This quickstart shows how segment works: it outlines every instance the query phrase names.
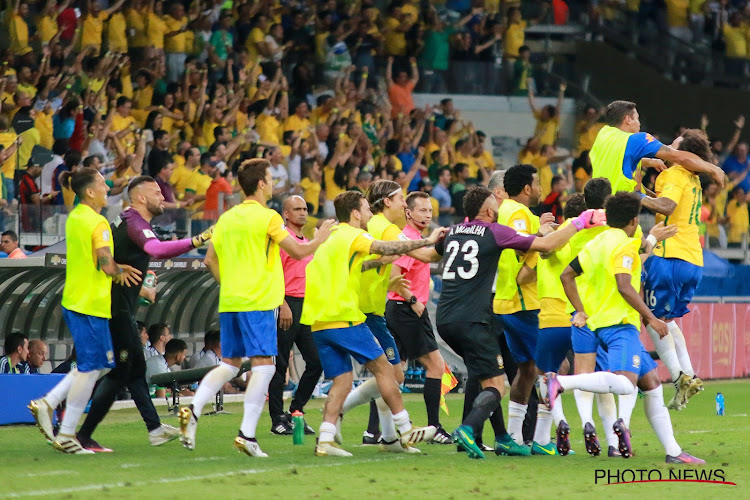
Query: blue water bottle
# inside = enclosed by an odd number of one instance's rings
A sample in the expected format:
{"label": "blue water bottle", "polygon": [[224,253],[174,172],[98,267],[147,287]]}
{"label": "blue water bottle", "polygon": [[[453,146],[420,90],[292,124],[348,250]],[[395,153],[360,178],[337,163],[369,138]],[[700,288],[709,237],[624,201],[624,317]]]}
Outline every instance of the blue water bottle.
{"label": "blue water bottle", "polygon": [[716,396],[716,415],[719,416],[723,416],[724,414],[725,406],[725,402],[723,394],[719,391]]}

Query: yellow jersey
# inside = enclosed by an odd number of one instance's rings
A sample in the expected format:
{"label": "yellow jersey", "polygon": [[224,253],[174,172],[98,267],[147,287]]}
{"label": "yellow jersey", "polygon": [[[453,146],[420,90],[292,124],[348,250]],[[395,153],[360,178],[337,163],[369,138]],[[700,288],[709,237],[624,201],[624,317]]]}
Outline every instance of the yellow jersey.
{"label": "yellow jersey", "polygon": [[309,137],[309,133],[308,129],[311,125],[310,119],[304,118],[300,118],[297,114],[292,114],[285,120],[283,128],[284,132],[293,131],[301,134],[302,139],[306,139]]}
{"label": "yellow jersey", "polygon": [[321,183],[312,181],[310,178],[306,177],[300,180],[300,186],[303,190],[303,198],[305,202],[311,204],[313,208],[311,214],[315,214],[318,212],[319,206],[321,187]]}
{"label": "yellow jersey", "polygon": [[586,286],[578,291],[588,317],[587,325],[592,331],[606,327],[627,324],[640,328],[640,314],[630,306],[619,292],[615,276],[619,274],[631,274],[631,285],[639,293],[641,285],[641,264],[639,252],[640,240],[636,238],[630,238],[622,229],[610,228],[592,240],[583,248],[578,256],[579,263],[583,272],[576,280],[585,282]]}
{"label": "yellow jersey", "polygon": [[[378,316],[384,316],[387,297],[387,291],[392,265],[388,264],[363,272],[361,281],[362,286],[359,303],[361,311],[367,314],[374,314]],[[389,221],[383,214],[379,213],[373,216],[368,222],[368,232],[375,240],[388,241],[397,241],[401,232],[400,228],[395,224]],[[378,258],[378,255],[372,255],[372,259]]]}
{"label": "yellow jersey", "polygon": [[126,33],[127,29],[127,22],[124,14],[120,12],[115,12],[110,18],[108,24],[108,48],[110,51],[122,53],[127,53],[128,49],[128,41]]}
{"label": "yellow jersey", "polygon": [[184,198],[185,192],[190,182],[196,171],[187,167],[183,164],[178,166],[174,169],[169,182],[174,185],[177,196],[180,200]]}
{"label": "yellow jersey", "polygon": [[[164,48],[167,53],[187,53],[187,35],[186,31],[181,33],[164,39]],[[188,24],[188,20],[185,16],[181,19],[174,19],[171,15],[167,15],[163,18],[166,28],[166,33],[177,31]]]}
{"label": "yellow jersey", "polygon": [[[216,223],[211,242],[218,257],[220,275],[219,312],[269,311],[278,307],[283,303],[285,288],[278,243],[290,236],[279,214],[254,200],[247,200],[222,214]],[[247,275],[250,269],[253,276]]]}
{"label": "yellow jersey", "polygon": [[[14,177],[17,166],[17,154],[12,154],[5,161],[0,168],[4,177],[8,179],[13,179]],[[0,145],[4,146],[4,149],[10,147],[17,138],[17,134],[11,130],[0,133]]]}
{"label": "yellow jersey", "polygon": [[102,35],[104,26],[104,22],[107,18],[107,14],[102,11],[96,16],[90,13],[84,17],[81,33],[81,43],[82,47],[95,46],[97,50],[101,48],[102,42]]}
{"label": "yellow jersey", "polygon": [[[574,258],[570,244],[566,243],[563,247],[550,254],[545,258],[539,258],[537,266],[537,290],[540,303],[539,328],[570,327],[571,323],[570,304],[564,291],[560,278],[561,274]],[[560,230],[570,224],[568,219],[559,228]]]}
{"label": "yellow jersey", "polygon": [[520,22],[512,24],[506,30],[504,37],[504,53],[505,57],[515,58],[519,57],[519,48],[525,44],[525,29],[527,24],[525,20]]}
{"label": "yellow jersey", "polygon": [[739,202],[733,199],[728,202],[726,208],[727,216],[729,220],[727,236],[727,241],[730,243],[741,243],[744,235],[748,232],[750,225],[748,213],[748,204],[745,202]]}
{"label": "yellow jersey", "polygon": [[533,112],[534,118],[536,119],[536,123],[534,135],[539,137],[539,142],[541,146],[550,145],[556,144],[559,127],[559,115],[555,117],[546,120],[542,119],[542,112],[538,110]]}
{"label": "yellow jersey", "polygon": [[698,266],[703,266],[703,258],[699,235],[700,214],[702,202],[702,190],[699,176],[685,169],[677,164],[660,173],[656,180],[655,191],[658,197],[668,198],[677,204],[673,214],[666,216],[656,213],[656,223],[663,222],[667,225],[676,224],[678,230],[677,234],[665,241],[659,242],[654,249],[654,255],[665,258],[675,258],[683,260]]}
{"label": "yellow jersey", "polygon": [[107,219],[87,205],[80,203],[69,214],[65,225],[66,237],[66,250],[67,256],[65,285],[61,305],[67,309],[81,314],[103,318],[111,318],[111,294],[112,278],[99,268],[96,252],[99,248],[108,248],[113,255],[113,244],[110,228]]}
{"label": "yellow jersey", "polygon": [[126,13],[126,16],[128,32],[128,42],[130,47],[135,48],[142,48],[146,46],[148,41],[146,25],[147,13],[145,12],[141,12],[133,8],[129,8]]}
{"label": "yellow jersey", "polygon": [[324,169],[324,179],[326,188],[325,191],[325,196],[326,200],[331,201],[335,200],[338,195],[346,191],[346,188],[342,188],[335,183],[334,179],[335,171],[335,167],[326,166]]}
{"label": "yellow jersey", "polygon": [[[515,250],[505,249],[501,254],[498,264],[498,273],[496,283],[496,291],[493,303],[493,310],[495,314],[511,314],[516,312],[541,309],[537,294],[537,281],[519,286],[516,281],[516,277],[524,264],[533,269],[537,267],[538,253],[532,252],[522,256],[517,255]],[[503,201],[499,208],[498,215],[498,223],[512,228],[521,234],[534,235],[539,231],[539,218],[530,211],[528,207],[512,199]]]}

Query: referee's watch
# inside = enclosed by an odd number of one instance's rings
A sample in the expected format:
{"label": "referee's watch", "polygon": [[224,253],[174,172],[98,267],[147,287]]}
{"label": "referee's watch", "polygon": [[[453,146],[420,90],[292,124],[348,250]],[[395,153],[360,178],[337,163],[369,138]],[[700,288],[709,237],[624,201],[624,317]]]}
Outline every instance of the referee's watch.
{"label": "referee's watch", "polygon": [[412,295],[408,302],[411,305],[413,305],[417,303],[417,299],[415,295]]}

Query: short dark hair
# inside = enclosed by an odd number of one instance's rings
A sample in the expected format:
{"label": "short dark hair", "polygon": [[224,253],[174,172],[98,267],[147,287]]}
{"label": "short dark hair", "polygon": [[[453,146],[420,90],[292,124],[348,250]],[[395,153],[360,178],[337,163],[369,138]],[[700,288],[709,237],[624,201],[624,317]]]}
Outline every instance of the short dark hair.
{"label": "short dark hair", "polygon": [[213,155],[211,153],[205,152],[207,153],[202,153],[200,156],[200,164],[201,166],[211,162],[211,159]]}
{"label": "short dark hair", "polygon": [[144,175],[139,176],[131,180],[127,187],[128,193],[134,189],[145,183],[152,182],[157,182],[152,177]]}
{"label": "short dark hair", "polygon": [[15,232],[11,230],[9,230],[2,232],[1,236],[6,236],[10,237],[11,241],[16,242],[18,241],[18,236]]}
{"label": "short dark hair", "polygon": [[531,49],[530,48],[528,45],[522,45],[518,50],[519,54],[524,52],[529,51],[529,53]]}
{"label": "short dark hair", "polygon": [[701,158],[702,160],[710,162],[712,157],[711,147],[706,134],[704,131],[697,129],[687,129],[682,135],[682,140],[678,148],[680,150],[690,152]]}
{"label": "short dark hair", "polygon": [[100,175],[97,170],[89,167],[82,167],[74,173],[68,172],[63,172],[60,177],[61,183],[63,185],[68,185],[68,181],[71,188],[78,197],[82,200],[84,199],[86,190],[95,180],[97,175]]}
{"label": "short dark hair", "polygon": [[213,130],[214,139],[217,140],[220,135],[223,135],[224,131],[224,127],[222,126],[216,126]]}
{"label": "short dark hair", "polygon": [[584,196],[587,208],[592,209],[600,209],[604,208],[605,202],[612,194],[611,182],[606,178],[600,177],[598,178],[594,178],[589,180],[584,187]]}
{"label": "short dark hair", "polygon": [[511,167],[506,171],[504,179],[504,189],[510,197],[517,196],[522,192],[526,186],[531,186],[533,183],[533,175],[537,173],[537,169],[533,166],[528,164],[519,164]]}
{"label": "short dark hair", "polygon": [[53,143],[52,150],[53,153],[60,156],[64,156],[69,150],[69,145],[67,139],[58,139]]}
{"label": "short dark hair", "polygon": [[568,199],[563,210],[563,215],[565,219],[576,217],[586,210],[587,208],[584,195],[583,193],[573,193]]}
{"label": "short dark hair", "polygon": [[489,197],[493,196],[491,191],[487,188],[481,185],[476,185],[469,188],[466,192],[463,198],[463,207],[464,213],[469,220],[470,221],[474,220],[480,212],[482,206]]}
{"label": "short dark hair", "polygon": [[348,223],[351,219],[351,212],[355,210],[360,210],[362,200],[365,199],[364,195],[357,191],[346,191],[336,196],[334,202],[335,212],[338,220],[342,223]]}
{"label": "short dark hair", "polygon": [[551,186],[555,186],[556,184],[565,180],[565,178],[561,175],[554,175],[551,180]]}
{"label": "short dark hair", "polygon": [[16,331],[17,332],[12,332],[5,337],[4,346],[4,354],[7,356],[15,352],[18,348],[23,346],[25,342],[28,338],[26,335]]}
{"label": "short dark hair", "polygon": [[143,330],[147,330],[147,326],[143,321],[137,320],[136,323],[139,334]]}
{"label": "short dark hair", "polygon": [[169,135],[167,131],[163,129],[159,129],[153,132],[154,141],[156,141],[161,140],[165,135]]}
{"label": "short dark hair", "polygon": [[216,346],[220,344],[220,330],[209,330],[204,336],[204,344],[206,348]]}
{"label": "short dark hair", "polygon": [[637,193],[621,191],[614,194],[607,200],[605,206],[607,222],[608,226],[621,229],[625,227],[640,213],[641,207],[641,200]]}
{"label": "short dark hair", "polygon": [[160,337],[165,334],[169,327],[166,323],[156,323],[151,325],[148,330],[149,341],[152,345],[159,341]]}
{"label": "short dark hair", "polygon": [[607,106],[605,114],[605,120],[608,126],[616,127],[620,125],[626,117],[632,115],[636,108],[636,103],[629,101],[617,100],[612,102]]}
{"label": "short dark hair", "polygon": [[128,103],[133,101],[129,98],[125,96],[119,96],[116,102],[116,107],[119,107],[124,105]]}
{"label": "short dark hair", "polygon": [[429,200],[430,196],[428,193],[420,191],[415,191],[408,194],[406,198],[407,209],[413,210],[416,204],[416,199],[425,199]]}
{"label": "short dark hair", "polygon": [[64,155],[63,162],[67,167],[72,168],[78,165],[81,161],[81,152],[73,150],[68,150]]}
{"label": "short dark hair", "polygon": [[453,174],[457,176],[459,176],[457,175],[464,172],[464,170],[469,166],[465,163],[457,163],[453,168]]}
{"label": "short dark hair", "polygon": [[181,339],[173,338],[166,344],[165,349],[165,355],[172,355],[177,354],[183,351],[187,350],[187,343]]}
{"label": "short dark hair", "polygon": [[366,196],[371,209],[374,214],[380,213],[385,208],[385,204],[384,200],[395,191],[396,191],[402,188],[397,182],[384,179],[373,182],[367,192]]}
{"label": "short dark hair", "polygon": [[267,170],[272,166],[268,160],[255,158],[243,162],[238,169],[238,181],[245,195],[248,196],[254,195],[257,191],[259,182],[265,179]]}

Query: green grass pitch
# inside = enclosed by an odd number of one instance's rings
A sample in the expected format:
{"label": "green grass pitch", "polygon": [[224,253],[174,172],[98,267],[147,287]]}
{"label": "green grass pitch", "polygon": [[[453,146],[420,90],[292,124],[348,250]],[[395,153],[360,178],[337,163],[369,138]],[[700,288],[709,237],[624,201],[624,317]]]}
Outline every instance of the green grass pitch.
{"label": "green grass pitch", "polygon": [[[143,422],[135,409],[111,412],[93,437],[116,452],[91,456],[67,456],[53,450],[34,426],[0,427],[0,499],[37,497],[56,498],[220,499],[245,498],[402,498],[593,499],[635,498],[686,499],[750,498],[750,418],[750,381],[707,382],[705,392],[694,397],[685,411],[671,414],[678,442],[687,451],[707,460],[705,471],[721,469],[725,479],[738,486],[675,482],[609,485],[595,483],[596,469],[660,471],[665,479],[671,468],[664,463],[664,452],[644,417],[642,400],[637,403],[632,422],[633,440],[636,456],[629,460],[589,457],[583,446],[579,420],[572,395],[563,395],[565,412],[573,430],[571,437],[576,456],[514,458],[489,455],[486,460],[471,460],[455,451],[455,446],[421,444],[423,455],[405,456],[378,452],[376,447],[361,447],[361,435],[366,425],[368,407],[360,407],[346,416],[343,427],[345,446],[355,456],[351,458],[318,458],[313,455],[314,437],[307,436],[304,446],[293,446],[291,436],[272,436],[267,411],[261,418],[258,437],[263,450],[271,456],[266,459],[252,459],[233,450],[232,443],[241,419],[241,404],[228,404],[226,415],[204,416],[199,423],[196,451],[188,452],[176,441],[155,449],[149,446]],[[448,395],[450,417],[441,412],[444,426],[451,432],[458,424],[464,396]],[[421,394],[405,395],[406,404],[416,425],[426,423]],[[307,421],[315,428],[320,424],[322,400],[313,400],[308,407]],[[726,398],[726,416],[714,416],[715,392],[722,391]],[[485,426],[485,443],[493,442],[490,425]],[[176,417],[165,416],[163,422],[178,426]],[[665,399],[672,396],[672,388],[665,384]]]}

